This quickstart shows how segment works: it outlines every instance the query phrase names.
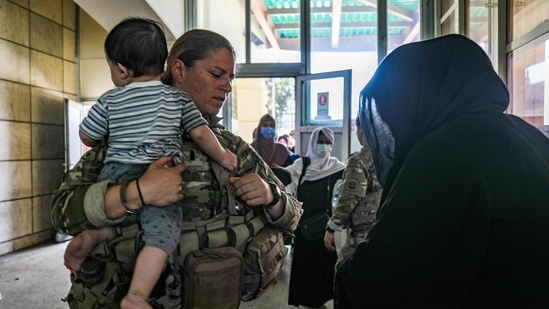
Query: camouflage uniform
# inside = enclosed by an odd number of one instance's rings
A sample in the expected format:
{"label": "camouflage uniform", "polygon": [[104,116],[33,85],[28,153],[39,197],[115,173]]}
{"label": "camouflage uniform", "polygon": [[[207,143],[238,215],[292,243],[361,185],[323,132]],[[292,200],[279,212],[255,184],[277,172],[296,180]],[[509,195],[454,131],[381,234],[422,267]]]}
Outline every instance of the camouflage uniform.
{"label": "camouflage uniform", "polygon": [[359,241],[364,239],[376,220],[376,214],[380,201],[382,193],[381,185],[378,183],[369,147],[365,146],[359,152],[355,152],[350,156],[345,170],[344,170],[342,183],[339,188],[339,197],[338,202],[332,211],[332,216],[328,223],[328,227],[335,231],[341,231],[347,229],[346,239],[345,243],[341,249],[336,266],[336,270],[343,261],[352,255]]}
{"label": "camouflage uniform", "polygon": [[[104,210],[104,195],[109,185],[114,184],[109,181],[95,183],[103,164],[105,146],[101,145],[95,147],[83,156],[83,160],[72,170],[66,173],[60,188],[53,193],[51,205],[51,215],[54,228],[60,233],[64,234],[75,235],[86,229],[108,226],[122,222],[124,217],[114,220],[107,219]],[[276,182],[282,192],[282,200],[284,204],[283,215],[274,221],[263,207],[251,207],[256,214],[265,217],[268,224],[290,233],[295,230],[301,214],[301,207],[299,202],[293,197],[285,192],[285,187],[262,160],[255,150],[239,137],[226,130],[219,122],[221,118],[215,117],[207,118],[210,127],[223,147],[227,148],[238,156],[238,165],[234,172],[235,177],[255,173],[259,174],[263,180]],[[213,173],[208,162],[202,162],[203,170],[191,174],[183,172],[183,182],[185,197],[183,201],[183,221],[208,219],[221,211],[221,197],[217,188],[209,188],[193,187],[193,183],[204,183],[204,179],[212,179]],[[184,143],[184,147],[196,147],[192,143]],[[194,148],[197,154],[202,152],[198,149]],[[204,191],[209,193],[203,195]]]}

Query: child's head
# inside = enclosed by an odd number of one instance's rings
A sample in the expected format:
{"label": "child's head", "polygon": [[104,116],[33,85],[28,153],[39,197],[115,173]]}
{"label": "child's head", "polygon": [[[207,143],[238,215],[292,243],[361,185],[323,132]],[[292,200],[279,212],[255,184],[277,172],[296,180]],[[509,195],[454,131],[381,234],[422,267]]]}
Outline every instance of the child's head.
{"label": "child's head", "polygon": [[166,37],[162,28],[158,22],[149,19],[132,17],[124,20],[114,27],[107,36],[104,47],[107,59],[112,72],[112,68],[120,65],[131,71],[132,77],[139,77],[145,75],[160,75],[163,71],[166,58],[168,53]]}

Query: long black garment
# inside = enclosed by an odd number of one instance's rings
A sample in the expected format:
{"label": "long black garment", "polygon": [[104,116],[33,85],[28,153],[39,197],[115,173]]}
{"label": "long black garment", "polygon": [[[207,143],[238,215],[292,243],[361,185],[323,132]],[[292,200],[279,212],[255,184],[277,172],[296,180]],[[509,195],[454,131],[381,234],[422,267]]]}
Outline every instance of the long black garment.
{"label": "long black garment", "polygon": [[[328,251],[324,245],[323,238],[315,241],[310,241],[305,239],[300,236],[299,226],[295,232],[294,247],[292,259],[291,272],[289,290],[289,304],[295,306],[318,307],[333,298],[333,290],[334,270],[338,254],[334,251]],[[331,207],[333,188],[336,181],[342,177],[343,170],[329,176],[313,181],[304,181],[298,188],[298,200],[303,202],[303,213],[301,220],[321,211],[327,211],[331,217]]]}
{"label": "long black garment", "polygon": [[493,69],[488,57],[476,43],[462,36],[452,35],[398,47],[385,58],[361,94],[360,119],[375,162],[376,172],[384,190],[377,223],[350,259],[344,281],[351,307],[358,308],[549,308],[549,162],[549,140],[536,128],[517,117],[504,112],[509,103],[508,91]]}

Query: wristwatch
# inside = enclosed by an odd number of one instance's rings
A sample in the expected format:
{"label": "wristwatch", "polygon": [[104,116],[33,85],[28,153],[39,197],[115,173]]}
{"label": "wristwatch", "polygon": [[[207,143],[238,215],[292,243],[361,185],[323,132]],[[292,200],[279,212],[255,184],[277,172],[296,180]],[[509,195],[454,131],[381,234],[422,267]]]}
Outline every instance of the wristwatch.
{"label": "wristwatch", "polygon": [[264,205],[265,207],[270,208],[271,208],[278,203],[278,202],[281,198],[281,192],[277,184],[273,182],[267,182],[267,183],[270,187],[273,196],[273,200],[268,204]]}
{"label": "wristwatch", "polygon": [[120,192],[119,190],[120,195],[120,199],[123,206],[125,207],[126,211],[127,214],[131,214],[135,212],[138,209],[130,209],[127,204],[126,192],[128,184],[129,183],[125,183],[120,186]]}

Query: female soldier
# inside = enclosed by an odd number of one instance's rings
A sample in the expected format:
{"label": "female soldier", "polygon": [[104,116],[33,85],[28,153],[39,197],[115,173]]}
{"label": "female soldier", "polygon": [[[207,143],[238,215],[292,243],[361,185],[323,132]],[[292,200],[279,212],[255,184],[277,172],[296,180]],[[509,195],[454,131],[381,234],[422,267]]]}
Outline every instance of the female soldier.
{"label": "female soldier", "polygon": [[[285,232],[291,232],[295,229],[301,213],[300,203],[290,195],[285,193],[284,187],[254,150],[241,138],[232,134],[219,124],[220,118],[216,117],[232,88],[231,83],[235,76],[235,51],[227,39],[217,33],[205,30],[191,30],[182,35],[173,45],[167,60],[167,70],[163,76],[163,81],[185,92],[191,97],[222,145],[236,154],[239,159],[235,176],[228,178],[238,200],[253,209],[256,215],[264,217],[266,223]],[[182,190],[182,173],[186,168],[185,163],[170,167],[171,157],[165,157],[153,162],[139,181],[139,187],[135,181],[130,182],[122,195],[119,185],[114,185],[108,181],[94,183],[103,158],[100,152],[93,151],[85,156],[88,162],[81,169],[69,171],[66,176],[59,190],[54,193],[52,201],[52,222],[59,233],[75,235],[84,230],[120,223],[124,218],[127,208],[136,210],[142,207],[142,201],[155,206],[166,205],[180,201],[184,198]],[[222,205],[199,205],[185,206],[186,199],[182,201],[184,205],[183,220],[209,219]],[[92,249],[94,244],[106,239],[80,239],[76,237],[68,248],[70,255],[81,254],[87,255]]]}

